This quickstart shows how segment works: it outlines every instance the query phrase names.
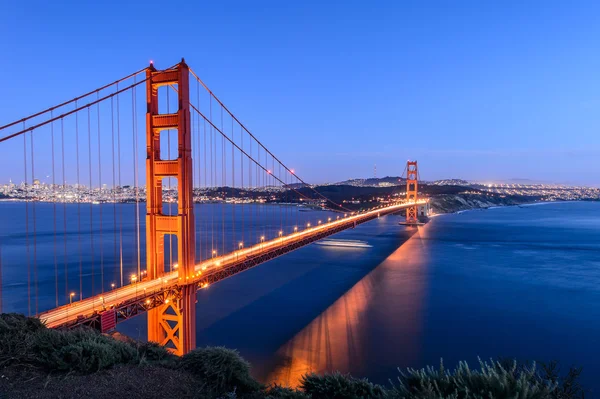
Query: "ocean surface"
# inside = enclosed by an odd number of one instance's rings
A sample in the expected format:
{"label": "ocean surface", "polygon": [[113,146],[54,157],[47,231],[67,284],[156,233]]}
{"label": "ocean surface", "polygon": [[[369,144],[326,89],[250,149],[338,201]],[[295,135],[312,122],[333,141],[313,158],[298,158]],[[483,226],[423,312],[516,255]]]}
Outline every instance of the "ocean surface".
{"label": "ocean surface", "polygon": [[[384,384],[398,375],[397,368],[438,366],[442,358],[446,367],[453,367],[462,359],[476,367],[478,358],[516,358],[523,361],[559,361],[564,369],[571,365],[583,367],[581,383],[596,394],[600,391],[600,224],[600,203],[574,202],[500,208],[434,217],[430,223],[417,229],[399,226],[400,216],[387,216],[339,234],[333,238],[365,241],[370,247],[353,248],[325,246],[313,244],[218,283],[198,293],[197,314],[197,342],[199,346],[220,345],[238,349],[252,365],[254,375],[263,381],[295,386],[303,373],[338,370]],[[3,305],[5,311],[26,308],[26,285],[15,281],[24,276],[23,269],[15,269],[15,256],[23,253],[24,239],[14,221],[7,227],[17,205],[0,203],[0,240],[3,264]],[[146,335],[146,318],[142,315],[120,325],[119,330],[133,337],[144,339]],[[53,266],[47,282],[37,288],[52,302],[56,298]],[[302,212],[303,221],[324,217],[325,212]],[[106,233],[107,253],[113,246],[113,233]],[[54,265],[53,256],[45,265]]]}

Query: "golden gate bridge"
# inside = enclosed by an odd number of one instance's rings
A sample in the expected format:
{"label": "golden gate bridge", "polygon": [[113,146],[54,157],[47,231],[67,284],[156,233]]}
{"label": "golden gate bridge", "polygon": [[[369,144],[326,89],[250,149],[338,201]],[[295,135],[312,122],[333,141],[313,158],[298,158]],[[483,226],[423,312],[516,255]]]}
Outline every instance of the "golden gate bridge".
{"label": "golden gate bridge", "polygon": [[[28,314],[37,316],[51,328],[68,328],[81,325],[90,325],[104,332],[114,329],[117,323],[143,313],[148,313],[148,338],[181,355],[195,348],[196,291],[255,266],[326,237],[386,215],[406,210],[406,224],[413,225],[418,222],[418,207],[428,201],[419,198],[417,161],[406,164],[406,198],[391,198],[389,202],[369,209],[354,211],[326,197],[306,182],[264,146],[217,97],[183,60],[170,68],[158,71],[153,64],[114,82],[75,98],[0,127],[0,152],[23,182],[18,189],[25,204],[23,212],[14,215],[25,231],[24,238],[13,250],[12,265],[4,261],[2,266],[26,271]],[[40,305],[40,267],[53,267],[54,305]],[[336,213],[308,223],[300,214],[300,204],[312,204]],[[229,202],[236,204],[230,207],[211,208],[211,215],[200,218],[195,214],[198,203]],[[133,220],[123,213],[122,202],[135,204]],[[51,183],[41,183],[36,177],[41,170],[50,172]],[[251,206],[270,202],[281,205],[276,214],[274,206]],[[145,168],[145,188],[141,183],[140,168]],[[145,131],[145,166],[143,146],[140,129]],[[52,206],[42,208],[39,202],[49,202]],[[43,219],[52,229],[40,227]],[[40,242],[43,235],[51,239]],[[141,207],[145,201],[145,217]]]}

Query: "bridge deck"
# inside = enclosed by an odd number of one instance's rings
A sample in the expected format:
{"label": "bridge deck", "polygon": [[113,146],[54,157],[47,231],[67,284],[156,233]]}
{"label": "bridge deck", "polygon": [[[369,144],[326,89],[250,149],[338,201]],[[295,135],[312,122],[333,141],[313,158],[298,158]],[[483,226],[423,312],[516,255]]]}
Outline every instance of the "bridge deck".
{"label": "bridge deck", "polygon": [[[186,276],[186,282],[183,282],[177,271],[167,273],[159,279],[140,281],[88,298],[41,313],[39,317],[51,328],[83,324],[99,324],[100,316],[104,311],[112,309],[116,310],[117,321],[122,321],[160,305],[169,300],[176,300],[182,285],[195,284],[200,289],[231,276],[328,236],[382,216],[394,213],[414,205],[414,203],[402,203],[376,209],[339,219],[274,239],[218,257],[204,261],[196,265],[194,275]],[[426,201],[417,201],[418,205]]]}

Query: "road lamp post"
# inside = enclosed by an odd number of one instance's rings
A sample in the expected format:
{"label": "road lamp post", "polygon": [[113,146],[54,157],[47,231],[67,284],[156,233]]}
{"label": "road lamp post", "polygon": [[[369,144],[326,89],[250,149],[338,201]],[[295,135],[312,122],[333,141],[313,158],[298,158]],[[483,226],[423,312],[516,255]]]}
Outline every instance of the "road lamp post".
{"label": "road lamp post", "polygon": [[137,277],[136,275],[132,275],[131,277],[131,281],[134,285],[135,283],[135,297],[137,300]]}
{"label": "road lamp post", "polygon": [[279,233],[280,241],[283,242],[283,236],[282,238],[283,234],[283,231],[280,230]]}
{"label": "road lamp post", "polygon": [[238,246],[237,260],[238,258],[239,260],[239,254],[240,252],[243,248],[243,242],[240,242]]}

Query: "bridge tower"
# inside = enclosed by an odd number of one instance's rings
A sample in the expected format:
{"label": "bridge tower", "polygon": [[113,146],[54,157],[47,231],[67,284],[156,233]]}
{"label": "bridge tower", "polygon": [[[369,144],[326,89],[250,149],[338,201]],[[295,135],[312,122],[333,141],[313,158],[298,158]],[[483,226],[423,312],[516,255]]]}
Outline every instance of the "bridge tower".
{"label": "bridge tower", "polygon": [[[418,172],[417,161],[407,161],[407,168],[406,166],[407,174],[407,185],[406,189],[408,202],[417,202],[418,182]],[[406,223],[413,224],[418,222],[418,206],[416,205],[411,207],[407,208],[406,213]]]}
{"label": "bridge tower", "polygon": [[[148,340],[156,342],[172,350],[175,354],[182,355],[195,348],[195,316],[196,288],[194,284],[185,284],[186,278],[194,273],[195,261],[195,235],[190,117],[189,104],[189,69],[182,58],[182,62],[172,69],[157,71],[152,64],[146,70],[147,111],[146,118],[147,157],[146,164],[147,207],[146,224],[147,275],[150,280],[158,278],[165,274],[164,249],[165,236],[171,234],[177,237],[177,251],[178,273],[182,288],[180,298],[166,298],[165,303],[148,312]],[[163,178],[177,178],[178,203],[176,216],[163,214],[162,183]],[[177,87],[178,105],[177,112],[168,114],[159,113],[159,87],[169,85]],[[161,132],[167,130],[177,130],[178,157],[174,159],[161,159],[160,143]]]}

